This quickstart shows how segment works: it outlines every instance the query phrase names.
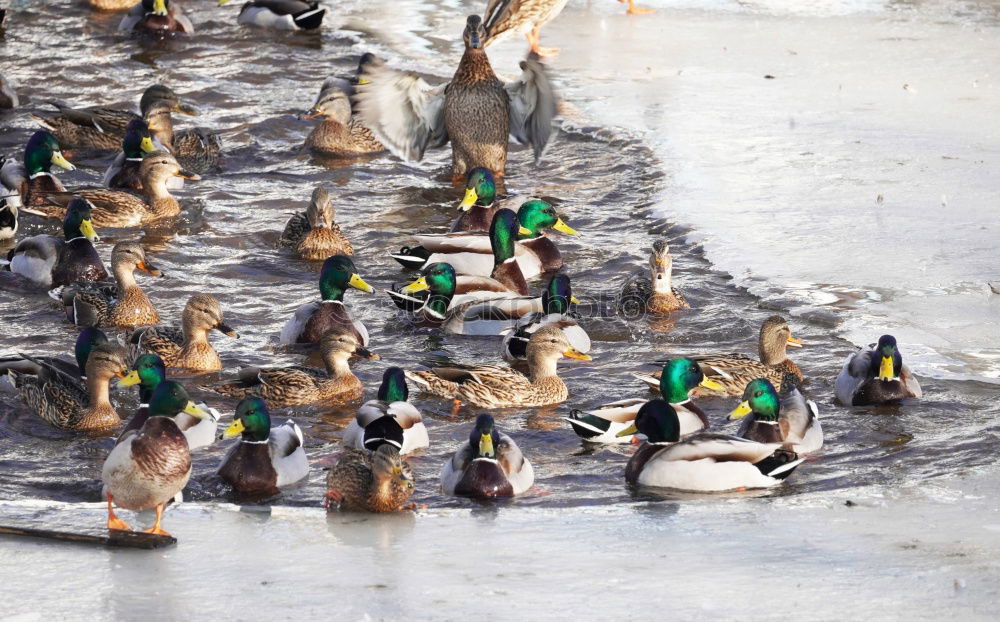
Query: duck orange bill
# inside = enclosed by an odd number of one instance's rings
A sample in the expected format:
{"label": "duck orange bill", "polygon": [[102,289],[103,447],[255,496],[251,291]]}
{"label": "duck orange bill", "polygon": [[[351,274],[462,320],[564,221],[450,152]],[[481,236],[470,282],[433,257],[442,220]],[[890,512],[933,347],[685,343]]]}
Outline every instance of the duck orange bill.
{"label": "duck orange bill", "polygon": [[616,438],[638,434],[638,431],[634,421],[627,427],[616,434]]}
{"label": "duck orange bill", "polygon": [[738,404],[736,408],[729,413],[727,420],[732,421],[743,417],[751,413],[752,411],[748,401],[743,401]]}
{"label": "duck orange bill", "polygon": [[158,268],[151,264],[143,261],[136,264],[136,268],[143,271],[148,273],[154,276],[163,276],[163,274]]}
{"label": "duck orange bill", "polygon": [[308,111],[298,116],[302,120],[306,120],[315,118],[321,116],[322,112],[316,109],[317,108],[313,108]]}
{"label": "duck orange bill", "polygon": [[588,355],[580,352],[574,348],[570,348],[562,353],[564,357],[577,360],[588,361],[593,359]]}
{"label": "duck orange bill", "polygon": [[365,358],[371,360],[378,360],[381,358],[378,354],[371,351],[361,346],[359,346],[355,349],[355,353],[360,357]]}
{"label": "duck orange bill", "polygon": [[174,176],[179,177],[190,180],[199,180],[202,178],[198,174],[188,171],[182,169],[175,173],[174,172]]}
{"label": "duck orange bill", "polygon": [[892,357],[883,357],[880,365],[879,378],[883,381],[890,381],[895,379],[894,365]]}
{"label": "duck orange bill", "polygon": [[786,342],[788,346],[799,348],[803,347],[803,340],[799,339],[789,336]]}
{"label": "duck orange bill", "polygon": [[230,337],[239,338],[238,332],[233,329],[225,324],[221,323],[216,326],[217,330]]}
{"label": "duck orange bill", "polygon": [[141,382],[139,375],[137,370],[132,370],[126,375],[125,375],[115,383],[117,388],[126,387],[137,385]]}
{"label": "duck orange bill", "polygon": [[224,430],[222,437],[224,439],[232,439],[240,436],[244,430],[244,425],[242,419],[237,419]]}

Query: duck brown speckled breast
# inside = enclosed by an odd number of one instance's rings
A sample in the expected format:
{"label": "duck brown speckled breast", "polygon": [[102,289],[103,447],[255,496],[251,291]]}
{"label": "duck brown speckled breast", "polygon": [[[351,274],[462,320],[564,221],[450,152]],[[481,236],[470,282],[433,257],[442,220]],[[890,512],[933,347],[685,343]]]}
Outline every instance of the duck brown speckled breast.
{"label": "duck brown speckled breast", "polygon": [[503,84],[494,73],[485,52],[480,49],[471,48],[466,50],[447,91],[444,107],[444,122],[453,148],[453,179],[464,179],[468,171],[477,166],[487,167],[497,175],[502,175],[505,169],[510,127],[509,99]]}

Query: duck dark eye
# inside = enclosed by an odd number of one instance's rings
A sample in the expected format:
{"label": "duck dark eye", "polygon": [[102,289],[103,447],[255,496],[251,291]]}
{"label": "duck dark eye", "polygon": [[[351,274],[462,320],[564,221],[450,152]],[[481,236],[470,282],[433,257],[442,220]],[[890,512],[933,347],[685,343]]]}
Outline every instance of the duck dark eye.
{"label": "duck dark eye", "polygon": [[758,391],[754,393],[754,397],[761,397],[763,393],[762,391]]}

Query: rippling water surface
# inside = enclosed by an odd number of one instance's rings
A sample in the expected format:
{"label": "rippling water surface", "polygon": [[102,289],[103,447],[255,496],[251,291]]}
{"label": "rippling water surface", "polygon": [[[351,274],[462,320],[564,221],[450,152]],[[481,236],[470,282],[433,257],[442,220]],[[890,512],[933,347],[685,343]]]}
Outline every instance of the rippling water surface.
{"label": "rippling water surface", "polygon": [[[463,8],[457,4],[401,3],[391,10],[378,8],[378,20],[347,4],[332,10],[321,33],[266,34],[234,25],[236,8],[199,3],[190,10],[199,32],[185,39],[153,43],[132,40],[113,32],[119,16],[96,14],[77,4],[42,2],[21,5],[0,45],[0,70],[19,83],[24,107],[0,114],[0,153],[18,156],[35,126],[27,114],[48,99],[134,108],[143,89],[156,80],[167,84],[202,110],[202,117],[174,119],[179,129],[196,124],[224,132],[224,170],[188,184],[178,195],[185,209],[177,221],[144,230],[104,230],[98,249],[107,261],[115,241],[140,238],[167,278],[139,280],[166,322],[176,323],[188,295],[208,292],[223,302],[227,322],[243,335],[239,341],[212,335],[228,374],[243,365],[299,363],[303,355],[276,347],[279,330],[298,305],[317,298],[317,267],[275,247],[288,214],[303,209],[314,186],[325,183],[335,199],[337,221],[354,244],[358,269],[380,294],[347,293],[348,305],[368,326],[381,361],[357,363],[355,370],[373,397],[385,365],[415,367],[445,361],[494,362],[497,342],[415,328],[399,317],[381,289],[408,277],[386,253],[408,243],[408,233],[447,230],[461,193],[446,182],[448,151],[435,152],[422,164],[404,164],[389,155],[354,161],[319,161],[300,148],[313,122],[297,120],[329,73],[349,74],[362,50],[374,48],[397,64],[448,77],[458,56]],[[671,212],[662,199],[679,189],[672,170],[639,137],[578,113],[590,98],[583,75],[566,92],[566,115],[542,163],[535,167],[527,150],[512,151],[507,186],[513,203],[538,195],[552,202],[582,237],[558,239],[578,296],[592,302],[614,293],[625,279],[645,269],[648,249],[659,236],[671,240],[676,281],[693,308],[666,319],[589,318],[584,322],[594,341],[593,362],[559,365],[573,397],[552,408],[503,411],[497,418],[535,465],[536,483],[517,505],[559,507],[634,501],[621,478],[630,447],[585,447],[561,419],[571,409],[646,393],[630,374],[652,360],[689,353],[738,351],[756,356],[756,335],[763,318],[799,306],[791,328],[808,346],[791,353],[811,381],[808,390],[820,406],[827,446],[773,494],[790,495],[873,484],[902,485],[991,463],[998,430],[995,391],[983,383],[922,379],[926,400],[879,410],[834,406],[831,384],[852,345],[831,336],[845,317],[834,308],[801,309],[801,302],[770,296],[766,305],[709,265],[696,241],[699,232],[656,215]],[[43,423],[10,395],[0,395],[0,494],[7,499],[38,498],[65,501],[99,501],[100,467],[114,440],[57,431]],[[51,354],[68,352],[76,333],[47,296],[4,277],[0,297],[0,350]],[[475,411],[467,409],[452,418],[447,402],[415,395],[412,400],[424,411],[432,446],[411,459],[418,477],[416,501],[435,507],[473,506],[472,501],[442,497],[436,484],[440,466],[467,435]],[[324,492],[323,460],[334,453],[354,408],[300,407],[273,416],[292,416],[303,427],[313,470],[308,480],[267,501],[272,504],[319,505]],[[206,502],[235,500],[213,473],[229,442],[197,452],[187,497]],[[59,175],[68,188],[99,183],[105,161],[70,155],[79,170]],[[185,382],[195,397],[230,414],[236,403],[193,388],[218,377],[210,374]],[[735,400],[702,401],[719,428]],[[57,223],[27,217],[21,235],[57,231]],[[134,392],[112,396],[126,418],[137,405]],[[423,50],[420,61],[401,58],[396,49]],[[500,73],[510,73],[517,65],[497,65]]]}

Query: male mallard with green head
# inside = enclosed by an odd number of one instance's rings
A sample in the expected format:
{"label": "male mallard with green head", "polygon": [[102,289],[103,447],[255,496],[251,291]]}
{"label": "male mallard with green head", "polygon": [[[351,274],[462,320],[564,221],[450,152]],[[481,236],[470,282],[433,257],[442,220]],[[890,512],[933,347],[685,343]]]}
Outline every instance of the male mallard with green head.
{"label": "male mallard with green head", "polygon": [[390,367],[385,371],[376,399],[367,401],[360,407],[356,416],[344,431],[342,443],[346,448],[375,450],[381,445],[387,443],[395,445],[402,455],[429,446],[429,438],[419,410],[407,401],[409,395],[404,372],[400,367]]}
{"label": "male mallard with green head", "polygon": [[479,165],[488,168],[500,178],[505,173],[509,136],[533,146],[536,159],[540,156],[550,137],[556,109],[555,96],[544,67],[533,54],[521,62],[522,76],[518,81],[505,84],[495,76],[483,46],[486,33],[479,15],[468,16],[464,34],[465,52],[450,83],[432,87],[417,75],[394,70],[381,63],[366,64],[362,77],[367,83],[358,87],[356,96],[358,112],[364,125],[372,130],[382,143],[398,157],[409,160],[421,160],[427,147],[441,146],[450,140],[452,144],[452,177],[455,184],[464,179],[469,170]]}
{"label": "male mallard with green head", "polygon": [[360,321],[353,319],[344,301],[344,295],[347,289],[352,288],[368,293],[373,293],[374,289],[361,278],[352,260],[345,255],[335,255],[325,260],[320,273],[319,285],[321,301],[317,303],[307,303],[299,307],[282,329],[279,340],[283,344],[319,344],[324,335],[332,331],[351,331],[358,342],[364,346],[368,346],[369,338],[367,329]]}
{"label": "male mallard with green head", "polygon": [[770,382],[765,379],[755,379],[746,386],[741,402],[729,413],[728,420],[744,418],[736,436],[763,443],[781,443],[801,455],[813,453],[823,446],[823,434],[815,402],[806,399],[799,387],[799,380],[792,374],[786,374],[781,389],[781,397]]}
{"label": "male mallard with green head", "polygon": [[523,493],[533,485],[534,475],[532,466],[512,438],[496,429],[494,418],[487,414],[479,414],[468,439],[443,466],[440,478],[441,487],[446,494],[481,498],[511,497]]}
{"label": "male mallard with green head", "polygon": [[107,169],[102,179],[102,184],[108,188],[117,189],[125,189],[141,191],[143,187],[140,175],[140,167],[145,155],[156,151],[147,123],[142,119],[132,119],[127,127],[125,136],[122,142],[122,148],[111,165]]}
{"label": "male mallard with green head", "polygon": [[919,383],[908,367],[904,363],[895,338],[891,335],[882,335],[878,342],[851,354],[847,358],[836,380],[835,393],[838,401],[844,405],[874,405],[898,402],[908,398],[922,398],[922,391]]}
{"label": "male mallard with green head", "polygon": [[194,26],[190,20],[179,7],[171,5],[170,0],[142,0],[139,4],[135,5],[123,18],[119,24],[118,30],[157,36],[165,36],[177,33],[194,34]]}
{"label": "male mallard with green head", "polygon": [[229,484],[238,492],[246,494],[271,494],[306,477],[309,472],[309,464],[304,448],[304,438],[300,427],[289,418],[283,425],[272,428],[270,414],[264,400],[255,396],[247,396],[237,406],[233,422],[223,433],[223,439],[242,439],[228,451],[217,471],[222,480]]}
{"label": "male mallard with green head", "polygon": [[75,198],[69,204],[63,222],[64,239],[49,235],[38,235],[23,239],[8,253],[9,269],[42,287],[57,287],[81,281],[101,281],[107,279],[108,275],[103,263],[93,244],[99,239],[91,221],[91,206],[85,199]]}
{"label": "male mallard with green head", "polygon": [[74,346],[74,362],[55,356],[33,356],[21,354],[0,358],[0,374],[5,374],[12,371],[22,374],[40,375],[45,370],[67,376],[76,380],[81,380],[85,378],[86,364],[92,351],[98,346],[109,343],[107,337],[102,331],[94,327],[86,327],[80,331]]}
{"label": "male mallard with green head", "polygon": [[52,192],[65,192],[65,188],[51,172],[51,166],[55,165],[68,171],[75,170],[75,166],[66,160],[55,137],[47,131],[39,130],[32,135],[26,144],[22,164],[13,159],[5,159],[0,170],[0,179],[8,195],[20,197],[19,206],[33,207],[47,203],[45,195]]}
{"label": "male mallard with green head", "polygon": [[496,199],[497,194],[495,181],[492,173],[489,169],[482,167],[477,167],[469,171],[466,181],[465,194],[459,206],[461,213],[452,225],[451,232],[465,232],[484,231],[488,230],[496,212],[501,206]]}

